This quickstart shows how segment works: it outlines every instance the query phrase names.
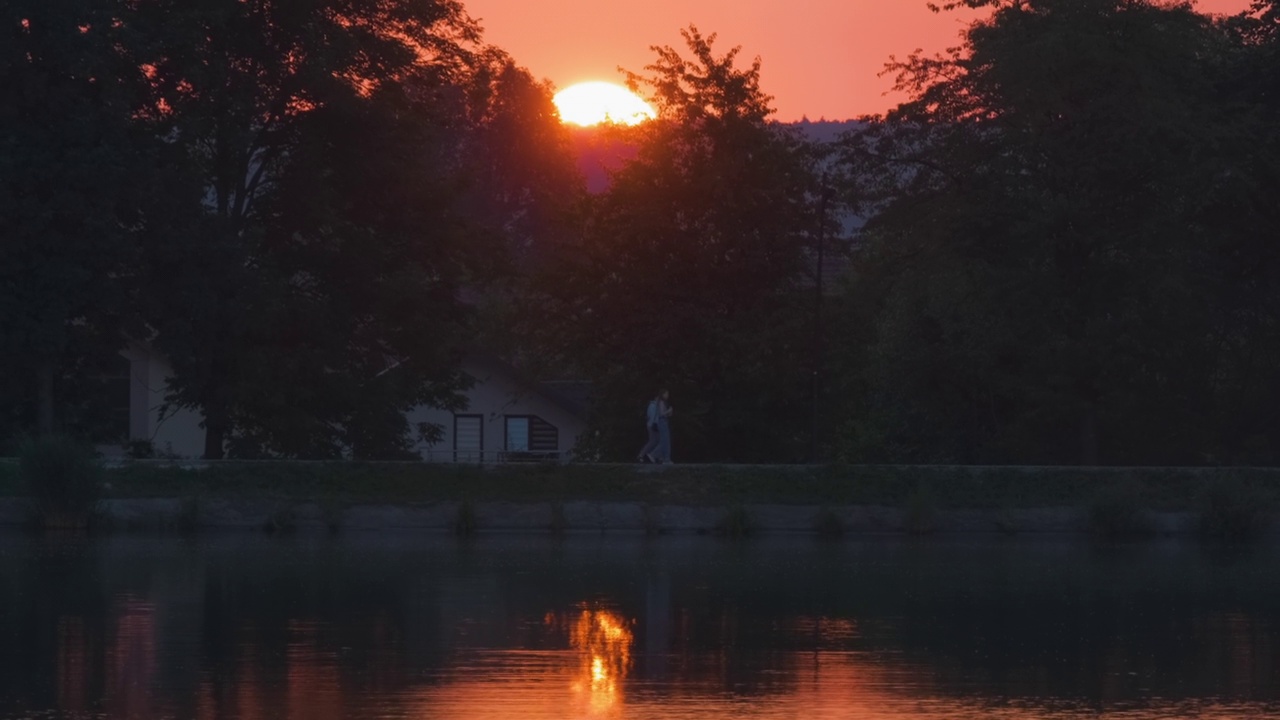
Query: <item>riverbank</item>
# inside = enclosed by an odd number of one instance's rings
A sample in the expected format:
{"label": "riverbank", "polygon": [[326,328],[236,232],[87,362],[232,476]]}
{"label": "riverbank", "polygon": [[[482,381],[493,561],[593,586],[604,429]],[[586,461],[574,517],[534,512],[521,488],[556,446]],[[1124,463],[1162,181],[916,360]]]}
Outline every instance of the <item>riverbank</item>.
{"label": "riverbank", "polygon": [[[106,468],[99,523],[115,528],[235,528],[361,530],[400,528],[447,532],[520,532],[719,533],[733,535],[776,532],[842,533],[1061,532],[1129,536],[1181,534],[1271,536],[1278,527],[1273,514],[1280,505],[1280,470],[1269,468],[1113,468],[928,466],[522,465],[466,466],[411,463],[235,462],[194,463],[140,461]],[[28,523],[31,513],[12,463],[0,465],[0,526]]]}
{"label": "riverbank", "polygon": [[[316,502],[290,503],[266,499],[115,498],[102,501],[97,526],[110,530],[186,531],[212,529],[250,529],[270,532],[412,530],[463,534],[490,533],[712,534],[736,536],[779,533],[835,536],[847,534],[1048,533],[1092,534],[1092,516],[1089,508],[955,509],[916,509],[881,506],[737,505],[727,507],[579,501],[566,503],[447,502],[406,505],[369,504],[335,507]],[[1144,511],[1145,534],[1164,536],[1197,534],[1200,516],[1194,512]],[[0,526],[20,527],[27,524],[32,513],[28,502],[20,498],[0,498]]]}

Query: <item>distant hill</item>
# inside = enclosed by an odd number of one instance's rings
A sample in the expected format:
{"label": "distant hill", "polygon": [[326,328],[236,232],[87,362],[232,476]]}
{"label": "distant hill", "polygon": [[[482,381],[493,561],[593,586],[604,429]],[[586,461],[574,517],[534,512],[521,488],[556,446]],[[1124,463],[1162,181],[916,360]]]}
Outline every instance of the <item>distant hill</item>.
{"label": "distant hill", "polygon": [[[636,155],[636,148],[613,132],[595,127],[583,127],[571,126],[569,132],[578,168],[585,178],[588,192],[595,194],[602,192],[608,187],[610,173],[617,170]],[[819,142],[833,142],[844,132],[859,126],[859,122],[854,120],[840,121],[810,121],[806,119],[788,125],[798,128],[810,139]]]}
{"label": "distant hill", "polygon": [[811,121],[806,118],[798,122],[788,124],[799,129],[813,141],[822,142],[832,142],[838,139],[840,135],[850,130],[860,127],[862,123],[856,120],[833,121],[823,120]]}

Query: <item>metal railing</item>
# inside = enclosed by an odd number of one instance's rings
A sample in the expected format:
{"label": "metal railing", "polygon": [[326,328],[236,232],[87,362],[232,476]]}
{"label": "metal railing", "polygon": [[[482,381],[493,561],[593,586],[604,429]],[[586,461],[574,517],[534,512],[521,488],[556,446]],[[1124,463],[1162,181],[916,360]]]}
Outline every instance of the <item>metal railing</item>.
{"label": "metal railing", "polygon": [[420,452],[424,462],[433,463],[483,464],[547,463],[547,464],[568,462],[569,454],[556,451],[468,451],[427,449]]}

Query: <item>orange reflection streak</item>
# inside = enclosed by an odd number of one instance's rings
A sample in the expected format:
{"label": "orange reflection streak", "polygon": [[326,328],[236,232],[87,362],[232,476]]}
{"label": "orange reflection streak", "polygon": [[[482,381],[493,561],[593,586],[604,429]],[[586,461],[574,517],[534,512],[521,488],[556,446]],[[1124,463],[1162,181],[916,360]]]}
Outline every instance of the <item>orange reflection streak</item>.
{"label": "orange reflection streak", "polygon": [[57,705],[59,709],[68,712],[82,712],[88,704],[88,679],[90,674],[86,635],[83,618],[78,616],[63,616],[58,618],[56,631],[57,641],[57,676],[56,689]]}
{"label": "orange reflection streak", "polygon": [[119,597],[114,620],[114,637],[106,652],[106,707],[110,717],[142,718],[155,716],[153,687],[159,666],[157,655],[158,642],[155,604],[127,594]]}
{"label": "orange reflection streak", "polygon": [[579,653],[579,670],[572,686],[575,693],[586,694],[590,710],[594,713],[603,713],[617,706],[621,699],[620,684],[631,668],[631,651],[633,636],[625,621],[612,611],[583,609],[570,630],[570,646]]}

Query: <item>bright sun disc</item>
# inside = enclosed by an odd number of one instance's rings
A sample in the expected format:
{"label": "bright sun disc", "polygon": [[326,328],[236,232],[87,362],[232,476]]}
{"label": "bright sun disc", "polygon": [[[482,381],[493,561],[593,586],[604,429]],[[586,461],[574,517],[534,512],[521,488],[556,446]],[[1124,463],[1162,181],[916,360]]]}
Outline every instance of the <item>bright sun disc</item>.
{"label": "bright sun disc", "polygon": [[586,126],[607,122],[629,125],[635,125],[656,116],[654,110],[640,98],[625,88],[608,82],[593,81],[576,84],[557,93],[553,99],[563,122]]}

